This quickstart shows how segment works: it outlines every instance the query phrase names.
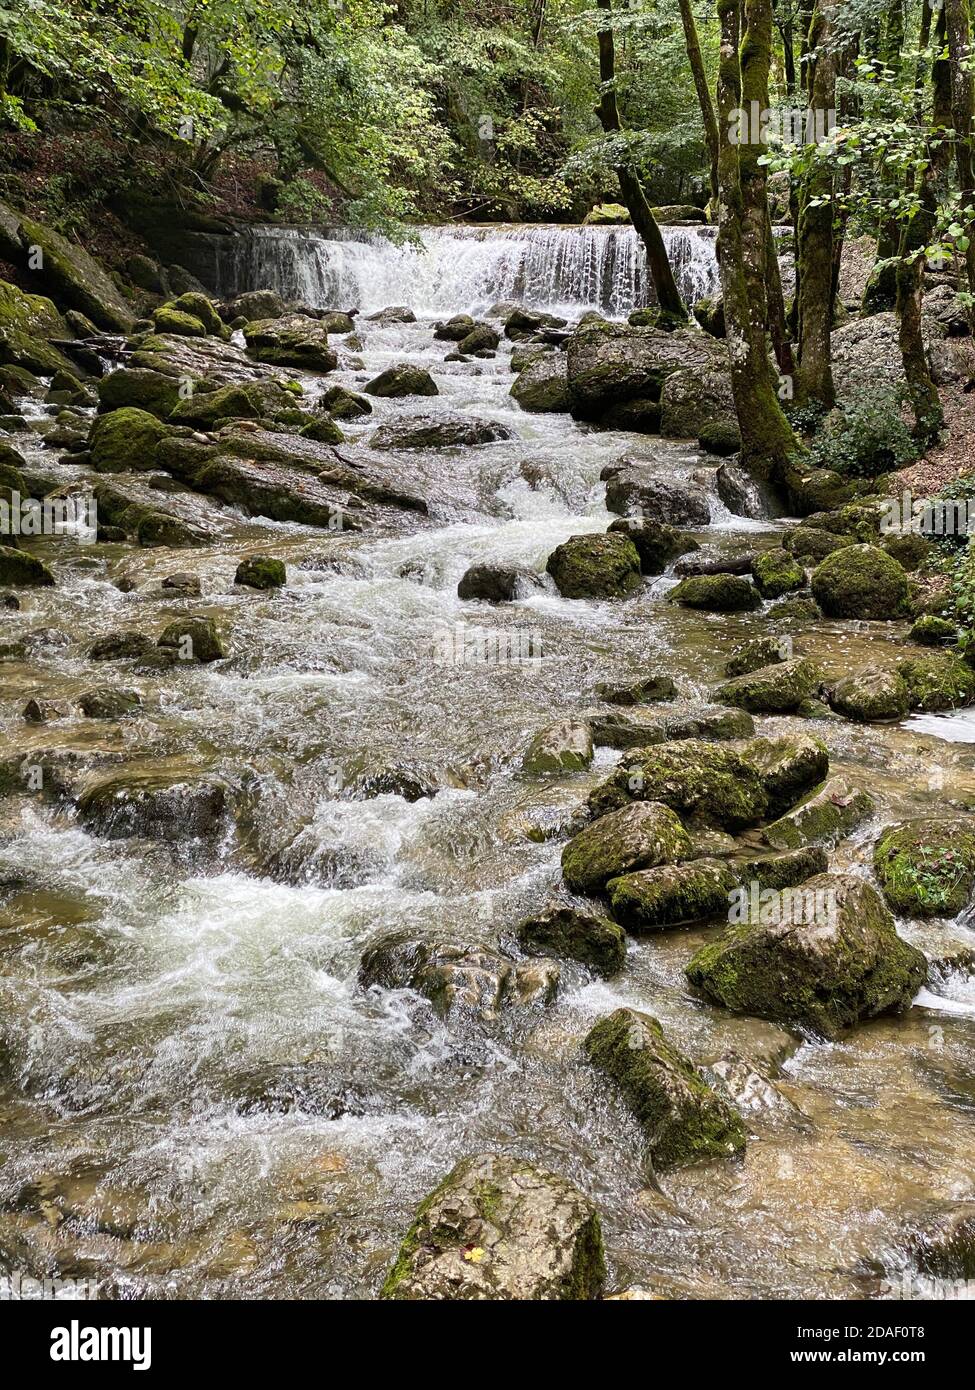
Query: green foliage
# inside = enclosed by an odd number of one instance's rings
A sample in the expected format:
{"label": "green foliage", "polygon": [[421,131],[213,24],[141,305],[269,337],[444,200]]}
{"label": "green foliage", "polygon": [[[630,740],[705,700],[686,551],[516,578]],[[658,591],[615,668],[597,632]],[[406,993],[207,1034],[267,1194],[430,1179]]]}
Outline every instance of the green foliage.
{"label": "green foliage", "polygon": [[891,390],[860,391],[855,399],[830,414],[809,445],[809,461],[818,467],[833,469],[845,476],[871,478],[903,467],[918,458],[918,447],[902,417],[900,396]]}

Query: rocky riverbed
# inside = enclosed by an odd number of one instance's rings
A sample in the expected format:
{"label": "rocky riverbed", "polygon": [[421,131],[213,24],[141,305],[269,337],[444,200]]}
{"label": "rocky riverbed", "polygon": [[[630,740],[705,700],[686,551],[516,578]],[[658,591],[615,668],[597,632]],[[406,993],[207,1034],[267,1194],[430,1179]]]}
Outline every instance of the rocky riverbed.
{"label": "rocky riverbed", "polygon": [[[972,928],[975,676],[918,619],[905,553],[882,543],[876,505],[830,475],[777,480],[779,493],[736,472],[722,343],[701,333],[557,323],[508,306],[447,326],[400,309],[348,319],[250,296],[219,313],[194,291],[163,305],[127,339],[80,324],[71,349],[48,323],[45,352],[7,367],[3,485],[31,496],[95,494],[98,537],[26,539],[3,559],[0,1099],[0,1259],[12,1269],[95,1279],[105,1294],[174,1297],[590,1297],[634,1288],[661,1297],[870,1298],[927,1272],[969,1273],[975,938]],[[825,932],[723,934],[738,885],[832,893],[838,920]]]}

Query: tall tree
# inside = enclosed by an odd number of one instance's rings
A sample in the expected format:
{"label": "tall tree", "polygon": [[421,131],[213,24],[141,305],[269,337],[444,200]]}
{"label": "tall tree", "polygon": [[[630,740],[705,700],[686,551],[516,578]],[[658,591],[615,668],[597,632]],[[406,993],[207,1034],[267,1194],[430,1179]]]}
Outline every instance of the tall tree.
{"label": "tall tree", "polygon": [[[686,321],[687,311],[679,292],[661,232],[639,177],[623,158],[615,167],[623,202],[629,211],[632,222],[645,247],[648,266],[661,310],[673,320]],[[606,135],[621,135],[623,130],[616,94],[615,41],[611,22],[598,30],[600,78],[600,94],[597,114]],[[612,17],[612,0],[597,0],[599,9]]]}
{"label": "tall tree", "polygon": [[719,141],[716,115],[701,51],[691,0],[679,0],[686,50],[698,98],[710,164],[711,207],[716,211],[718,195],[718,147]]}
{"label": "tall tree", "polygon": [[775,477],[787,468],[798,443],[781,407],[768,353],[764,296],[767,208],[764,168],[759,162],[764,149],[759,132],[747,126],[741,141],[743,92],[742,59],[749,89],[767,83],[771,48],[771,0],[745,0],[746,32],[741,40],[739,0],[718,0],[721,42],[717,97],[719,132],[719,174],[720,204],[718,251],[735,408],[741,434],[743,463],[762,477]]}

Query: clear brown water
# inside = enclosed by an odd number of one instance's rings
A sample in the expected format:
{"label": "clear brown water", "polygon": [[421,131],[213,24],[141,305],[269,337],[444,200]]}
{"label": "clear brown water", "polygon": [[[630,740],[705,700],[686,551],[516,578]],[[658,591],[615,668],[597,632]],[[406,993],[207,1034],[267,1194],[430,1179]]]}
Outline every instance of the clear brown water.
{"label": "clear brown water", "polygon": [[[72,750],[93,768],[115,758],[127,764],[221,770],[247,799],[246,834],[192,860],[143,842],[100,842],[42,799],[12,798],[1,806],[0,878],[5,884],[0,931],[0,1199],[0,1257],[25,1270],[94,1276],[110,1291],[181,1297],[353,1297],[374,1294],[417,1203],[462,1154],[490,1148],[527,1156],[571,1178],[602,1210],[613,1287],[636,1282],[677,1296],[842,1298],[875,1295],[903,1263],[902,1231],[942,1201],[971,1198],[975,1061],[975,982],[958,971],[937,980],[904,1018],[869,1024],[838,1044],[803,1044],[786,1031],[704,1006],[686,988],[681,967],[714,926],[632,941],[625,974],[598,984],[568,965],[557,1004],[476,1034],[454,1033],[406,993],[362,993],[355,980],[362,949],[392,928],[493,944],[557,881],[560,843],[524,839],[521,819],[541,807],[572,809],[616,756],[601,752],[592,773],[547,784],[520,777],[517,757],[534,730],[558,715],[590,708],[596,681],[668,670],[686,698],[704,696],[736,643],[765,629],[763,616],[711,617],[666,606],[666,576],[624,604],[571,603],[551,591],[498,610],[458,602],[455,583],[474,560],[520,561],[540,570],[554,545],[580,530],[605,528],[601,466],[632,450],[685,477],[701,465],[689,446],[586,429],[561,416],[525,416],[510,402],[508,360],[444,366],[428,323],[366,330],[365,371],[338,374],[351,386],[404,357],[430,365],[443,392],[435,401],[380,402],[369,426],[414,410],[459,410],[506,421],[518,432],[515,441],[412,458],[409,467],[437,484],[437,514],[408,532],[332,537],[308,529],[223,517],[224,536],[207,549],[175,552],[48,544],[61,583],[5,617],[7,641],[38,627],[63,628],[68,642],[0,666],[0,752]],[[649,1186],[636,1124],[580,1058],[579,1041],[595,1017],[623,1002],[653,1012],[681,1047],[701,1061],[734,1050],[766,1066],[803,1114],[795,1121],[754,1120],[745,1160],[681,1172]],[[833,863],[865,872],[878,826],[904,814],[975,802],[975,722],[964,715],[883,728],[816,721],[838,767],[864,783],[878,800],[878,818],[835,852]],[[161,678],[131,677],[83,659],[92,638],[122,625],[157,631],[171,615],[204,608],[233,631],[230,664]],[[140,686],[145,712],[118,726],[79,719],[31,730],[19,714],[28,695],[71,696],[100,679]],[[335,793],[365,759],[430,762],[453,784],[432,800],[345,801]],[[434,641],[457,623],[531,633],[542,660],[526,666],[444,666],[433,659]],[[822,624],[801,631],[805,648],[835,670],[892,657],[902,626]],[[340,849],[344,877],[296,886],[261,877],[257,866],[301,832],[305,852]],[[289,561],[289,588],[269,598],[233,590],[238,556],[256,547]],[[965,921],[926,927],[898,925],[934,957],[975,938]],[[731,546],[770,540],[769,525],[732,518],[716,503],[712,540]],[[283,1074],[303,1082],[298,1105],[272,1114],[246,1101]],[[178,568],[202,576],[204,601],[161,597],[155,581]],[[347,572],[299,570],[302,559],[339,553]],[[759,719],[760,732],[798,730],[800,720]],[[530,461],[546,479],[533,490],[519,472]],[[349,1113],[330,1119],[335,1094],[352,1101]]]}

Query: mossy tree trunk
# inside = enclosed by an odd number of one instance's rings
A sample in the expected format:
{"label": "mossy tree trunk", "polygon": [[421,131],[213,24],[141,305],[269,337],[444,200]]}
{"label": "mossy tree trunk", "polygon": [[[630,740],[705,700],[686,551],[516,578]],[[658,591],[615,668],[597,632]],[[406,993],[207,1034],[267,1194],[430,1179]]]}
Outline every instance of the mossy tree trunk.
{"label": "mossy tree trunk", "polygon": [[[836,399],[832,377],[830,337],[833,323],[834,203],[834,178],[832,161],[814,155],[812,168],[801,194],[796,263],[799,267],[798,308],[799,361],[796,376],[796,401],[830,408]],[[811,24],[809,44],[809,107],[816,115],[835,110],[838,57],[834,47],[834,24],[838,0],[818,0]]]}
{"label": "mossy tree trunk", "polygon": [[[973,120],[975,116],[975,81],[972,70],[971,24],[967,0],[944,0],[944,5],[951,85],[951,101],[952,123],[957,136],[955,145],[958,182],[962,209],[971,208],[975,203],[975,156],[973,152]],[[969,293],[975,294],[975,218],[967,216],[965,220],[969,243],[965,256]]]}
{"label": "mossy tree trunk", "polygon": [[711,207],[716,210],[718,197],[718,136],[717,119],[704,65],[691,0],[679,0],[686,50],[698,98],[710,164]]}
{"label": "mossy tree trunk", "polygon": [[774,478],[787,468],[798,442],[781,408],[768,352],[764,295],[767,247],[765,232],[767,204],[763,166],[757,164],[764,148],[757,132],[747,131],[750,144],[736,143],[733,136],[743,101],[742,55],[746,56],[751,89],[767,79],[771,42],[771,0],[745,0],[746,34],[741,42],[739,0],[718,0],[721,40],[718,92],[720,218],[718,252],[735,407],[742,439],[742,462],[761,476]]}
{"label": "mossy tree trunk", "polygon": [[[661,233],[639,178],[628,165],[620,164],[616,169],[622,199],[630,214],[633,225],[644,245],[650,274],[661,310],[673,319],[682,322],[687,320],[687,311],[679,293]],[[623,130],[616,96],[615,45],[612,27],[598,30],[600,73],[600,98],[596,113],[606,134],[620,134]],[[597,0],[598,8],[609,16],[612,12],[612,0]]]}

